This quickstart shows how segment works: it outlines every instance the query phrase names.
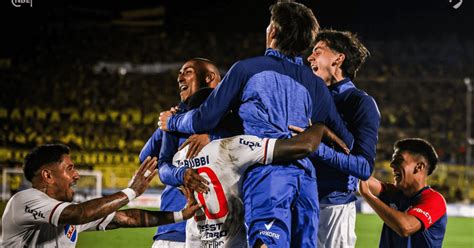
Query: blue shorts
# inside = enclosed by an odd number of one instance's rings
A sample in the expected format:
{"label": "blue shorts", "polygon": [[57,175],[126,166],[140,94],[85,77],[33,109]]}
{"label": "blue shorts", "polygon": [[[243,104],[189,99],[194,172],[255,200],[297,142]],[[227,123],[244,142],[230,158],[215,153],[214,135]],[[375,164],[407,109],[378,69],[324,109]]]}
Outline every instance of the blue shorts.
{"label": "blue shorts", "polygon": [[254,167],[249,170],[242,186],[242,196],[245,208],[245,219],[248,239],[250,247],[254,246],[255,242],[259,239],[269,247],[317,247],[317,238],[319,215],[319,207],[316,180],[305,173],[303,169],[293,166],[267,165]]}

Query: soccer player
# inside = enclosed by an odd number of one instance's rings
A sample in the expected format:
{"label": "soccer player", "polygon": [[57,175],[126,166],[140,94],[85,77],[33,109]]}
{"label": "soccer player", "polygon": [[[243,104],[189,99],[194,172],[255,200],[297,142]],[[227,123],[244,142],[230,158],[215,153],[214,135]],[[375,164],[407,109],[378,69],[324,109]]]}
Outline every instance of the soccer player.
{"label": "soccer player", "polygon": [[431,188],[427,183],[427,179],[436,168],[438,157],[432,145],[423,139],[415,138],[410,138],[397,141],[394,146],[394,151],[391,166],[394,176],[394,183],[383,183],[372,177],[365,181],[360,181],[359,192],[384,222],[379,247],[420,247],[442,247],[447,222],[446,203],[443,196]]}
{"label": "soccer player", "polygon": [[308,60],[314,73],[325,81],[333,97],[338,111],[341,115],[349,130],[354,135],[354,145],[350,155],[335,151],[323,143],[312,157],[315,161],[318,178],[318,187],[320,210],[318,238],[318,247],[355,247],[356,238],[355,229],[356,209],[355,204],[358,179],[366,180],[372,173],[375,161],[378,128],[380,124],[380,114],[377,106],[373,98],[363,91],[357,88],[353,82],[357,72],[365,61],[369,53],[365,47],[353,33],[331,30],[324,30],[318,33],[313,51]]}
{"label": "soccer player", "polygon": [[[201,107],[183,114],[173,115],[169,111],[161,113],[159,125],[164,131],[178,131],[184,133],[201,133],[214,129],[225,114],[232,109],[242,120],[245,134],[271,138],[288,138],[292,135],[288,128],[289,125],[308,127],[309,121],[324,123],[351,147],[353,142],[353,136],[348,132],[338,114],[331,96],[323,81],[312,74],[311,70],[304,65],[300,55],[311,46],[319,27],[315,17],[310,9],[299,3],[279,2],[272,6],[270,23],[267,29],[267,49],[264,56],[252,58],[235,63],[212,94]],[[316,187],[316,176],[314,167],[309,159],[303,159],[286,164],[273,163],[269,166],[256,166],[248,169],[244,183],[242,195],[245,207],[245,218],[250,247],[264,245],[275,247],[316,247],[319,208]]]}
{"label": "soccer player", "polygon": [[155,169],[157,162],[156,158],[148,157],[142,164],[133,178],[128,188],[111,195],[77,204],[72,203],[74,192],[72,188],[79,179],[79,175],[69,154],[69,147],[59,144],[39,146],[26,156],[23,170],[26,179],[32,183],[32,188],[16,193],[8,202],[2,217],[2,247],[75,247],[78,237],[78,233],[87,230],[101,230],[122,227],[146,227],[178,222],[191,217],[200,207],[194,200],[190,191],[184,190],[188,196],[188,207],[178,212],[150,211],[132,209],[117,211],[131,200],[140,195],[146,190],[150,182],[157,173]]}
{"label": "soccer player", "polygon": [[[173,108],[173,111],[182,112],[188,110],[187,102],[190,96],[194,94],[199,89],[203,87],[209,87],[214,88],[221,79],[219,71],[216,65],[210,60],[203,58],[194,58],[185,62],[180,69],[177,79],[180,95],[180,102],[177,108]],[[185,222],[181,223],[159,226],[156,233],[153,238],[154,239],[153,248],[166,247],[184,247],[185,235]],[[178,188],[173,186],[167,185],[161,196],[161,204],[160,209],[167,211],[176,211],[183,208],[186,202],[185,198]],[[158,128],[146,143],[139,156],[141,162],[148,156],[154,156],[159,157],[162,146],[163,134],[162,130]],[[177,150],[178,144],[188,137],[187,134],[181,141],[175,140],[169,145],[163,147],[166,153],[170,153],[170,160]],[[195,135],[190,139],[206,139],[208,144],[209,140],[208,135]],[[162,168],[159,173],[161,179],[167,177],[162,175],[166,173]],[[164,183],[171,184],[165,179]]]}

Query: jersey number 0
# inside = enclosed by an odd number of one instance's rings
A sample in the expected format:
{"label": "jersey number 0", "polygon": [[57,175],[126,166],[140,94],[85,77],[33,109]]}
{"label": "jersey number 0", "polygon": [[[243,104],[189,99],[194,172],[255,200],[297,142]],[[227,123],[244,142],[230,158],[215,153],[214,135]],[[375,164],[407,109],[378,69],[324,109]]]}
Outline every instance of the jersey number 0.
{"label": "jersey number 0", "polygon": [[225,194],[222,186],[217,176],[213,170],[211,168],[207,167],[202,167],[197,169],[197,172],[200,174],[205,173],[209,178],[215,190],[219,206],[219,211],[216,213],[211,213],[207,207],[206,204],[204,197],[202,193],[198,193],[198,198],[200,202],[204,209],[206,215],[208,219],[218,219],[223,217],[227,215],[228,213],[228,206]]}

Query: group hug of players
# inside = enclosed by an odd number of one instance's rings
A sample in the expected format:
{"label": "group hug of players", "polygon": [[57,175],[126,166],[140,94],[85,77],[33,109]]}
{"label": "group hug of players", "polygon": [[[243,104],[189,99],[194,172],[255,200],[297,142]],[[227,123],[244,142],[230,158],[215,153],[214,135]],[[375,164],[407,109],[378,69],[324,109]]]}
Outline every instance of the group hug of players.
{"label": "group hug of players", "polygon": [[[443,196],[429,187],[426,180],[436,167],[437,155],[430,143],[417,137],[396,141],[391,165],[394,176],[394,183],[382,183],[371,176],[374,166],[380,114],[373,98],[354,85],[356,73],[369,55],[368,51],[353,33],[321,29],[312,11],[302,4],[285,2],[272,5],[270,23],[266,31],[266,50],[264,55],[236,62],[221,80],[216,64],[204,58],[189,59],[181,68],[178,77],[181,101],[178,106],[160,114],[158,128],[139,153],[142,164],[127,188],[114,194],[78,204],[71,203],[74,192],[72,188],[79,178],[66,146],[55,144],[36,147],[25,159],[24,174],[34,187],[15,194],[8,203],[2,219],[3,247],[74,247],[80,231],[132,227],[159,226],[152,247],[355,247],[356,190],[360,193],[384,222],[379,247],[441,247],[447,222],[446,205]],[[143,192],[157,173],[166,187],[161,196],[160,212],[132,209],[117,211]],[[304,65],[301,55],[312,46],[312,52],[307,59],[311,67]]]}

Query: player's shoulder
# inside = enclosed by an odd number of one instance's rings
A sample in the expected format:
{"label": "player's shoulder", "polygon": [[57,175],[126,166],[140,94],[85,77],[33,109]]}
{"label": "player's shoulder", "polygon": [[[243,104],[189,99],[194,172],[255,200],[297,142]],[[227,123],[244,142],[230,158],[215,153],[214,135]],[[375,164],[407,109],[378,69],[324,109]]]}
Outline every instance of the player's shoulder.
{"label": "player's shoulder", "polygon": [[19,200],[23,200],[35,198],[41,197],[39,198],[47,197],[47,195],[40,191],[34,188],[30,188],[30,189],[23,190],[18,192],[13,195],[11,199],[13,200],[14,199],[18,201]]}
{"label": "player's shoulder", "polygon": [[39,202],[46,201],[48,197],[47,195],[40,191],[36,189],[32,188],[24,190],[23,190],[16,193],[11,197],[8,203],[9,206],[13,207],[17,207],[20,205],[24,205],[29,204],[32,202]]}
{"label": "player's shoulder", "polygon": [[421,200],[424,201],[430,201],[430,202],[446,206],[446,201],[443,195],[437,191],[430,187],[421,192]]}
{"label": "player's shoulder", "polygon": [[374,98],[366,92],[364,90],[357,88],[353,88],[349,96],[352,100],[351,102],[360,106],[364,106],[367,108],[374,108],[378,110],[377,104]]}
{"label": "player's shoulder", "polygon": [[236,135],[238,136],[234,136],[226,138],[215,140],[210,143],[215,143],[211,146],[215,146],[217,145],[224,149],[235,149],[239,147],[243,147],[248,146],[246,147],[252,148],[256,146],[261,146],[263,141],[263,139],[256,136],[250,135]]}

